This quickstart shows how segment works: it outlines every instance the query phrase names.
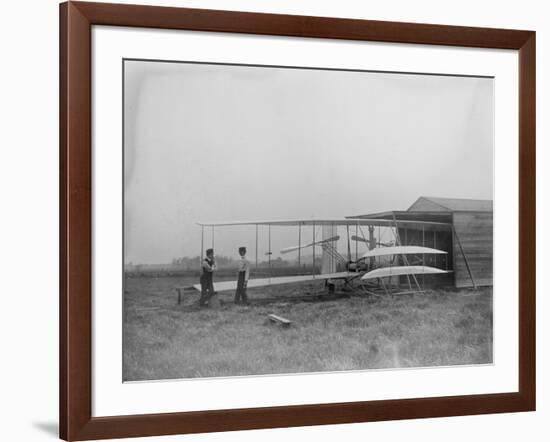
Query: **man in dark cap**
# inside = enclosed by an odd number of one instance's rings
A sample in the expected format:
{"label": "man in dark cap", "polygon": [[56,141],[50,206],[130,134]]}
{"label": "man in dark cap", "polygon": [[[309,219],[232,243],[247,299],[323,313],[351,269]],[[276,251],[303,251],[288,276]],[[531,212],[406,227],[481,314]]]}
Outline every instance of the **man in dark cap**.
{"label": "man in dark cap", "polygon": [[235,304],[240,304],[240,303],[248,305],[249,304],[246,290],[250,272],[250,262],[246,258],[246,247],[239,247],[238,251],[241,258],[239,262],[238,271],[237,283],[237,287],[234,300]]}
{"label": "man in dark cap", "polygon": [[201,296],[198,304],[202,307],[207,305],[210,299],[214,293],[213,278],[213,274],[216,268],[214,257],[214,250],[211,248],[206,250],[206,258],[203,259],[201,267],[202,267],[202,273],[200,278],[201,290]]}

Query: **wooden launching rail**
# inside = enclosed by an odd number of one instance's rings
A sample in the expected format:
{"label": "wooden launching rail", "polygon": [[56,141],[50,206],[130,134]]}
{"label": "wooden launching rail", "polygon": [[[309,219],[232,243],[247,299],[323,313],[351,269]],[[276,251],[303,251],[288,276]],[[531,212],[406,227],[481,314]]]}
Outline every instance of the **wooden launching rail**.
{"label": "wooden launching rail", "polygon": [[186,292],[192,292],[196,293],[197,292],[195,288],[192,286],[186,286],[184,287],[176,287],[175,289],[177,293],[178,297],[177,298],[177,303],[178,305],[181,304],[182,299],[182,295]]}

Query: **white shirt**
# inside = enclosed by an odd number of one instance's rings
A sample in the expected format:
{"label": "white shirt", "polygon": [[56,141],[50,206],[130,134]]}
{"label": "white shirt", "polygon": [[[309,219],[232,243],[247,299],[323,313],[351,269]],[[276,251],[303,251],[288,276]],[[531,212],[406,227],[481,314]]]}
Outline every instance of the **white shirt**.
{"label": "white shirt", "polygon": [[245,275],[245,281],[248,281],[250,272],[250,263],[246,258],[245,256],[241,256],[241,260],[239,261],[238,268],[238,272],[246,272]]}

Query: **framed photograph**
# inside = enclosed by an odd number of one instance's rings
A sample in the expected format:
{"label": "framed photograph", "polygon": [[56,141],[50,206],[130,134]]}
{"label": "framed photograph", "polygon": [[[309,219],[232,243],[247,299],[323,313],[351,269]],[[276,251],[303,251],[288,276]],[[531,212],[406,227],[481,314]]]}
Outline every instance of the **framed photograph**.
{"label": "framed photograph", "polygon": [[528,31],[115,4],[70,2],[60,5],[60,437],[68,441],[526,411],[535,410],[535,32]]}

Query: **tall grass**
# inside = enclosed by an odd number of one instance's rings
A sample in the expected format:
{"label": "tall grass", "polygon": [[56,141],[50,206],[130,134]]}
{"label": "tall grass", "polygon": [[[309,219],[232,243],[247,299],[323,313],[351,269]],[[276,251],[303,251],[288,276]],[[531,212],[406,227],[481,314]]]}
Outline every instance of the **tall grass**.
{"label": "tall grass", "polygon": [[[224,298],[227,302],[216,308],[200,310],[193,306],[199,295],[190,295],[181,306],[176,305],[173,286],[182,282],[166,278],[133,278],[126,283],[123,361],[123,377],[125,381],[140,380],[292,373],[492,363],[492,290],[466,291],[436,291],[420,294],[378,298],[358,296],[323,302],[292,302],[292,293],[321,290],[321,283],[292,286],[250,291],[251,298],[273,295],[273,290],[288,298],[280,302],[247,306],[236,306],[230,303],[231,295]],[[294,322],[289,328],[281,328],[266,319],[273,312]]]}

